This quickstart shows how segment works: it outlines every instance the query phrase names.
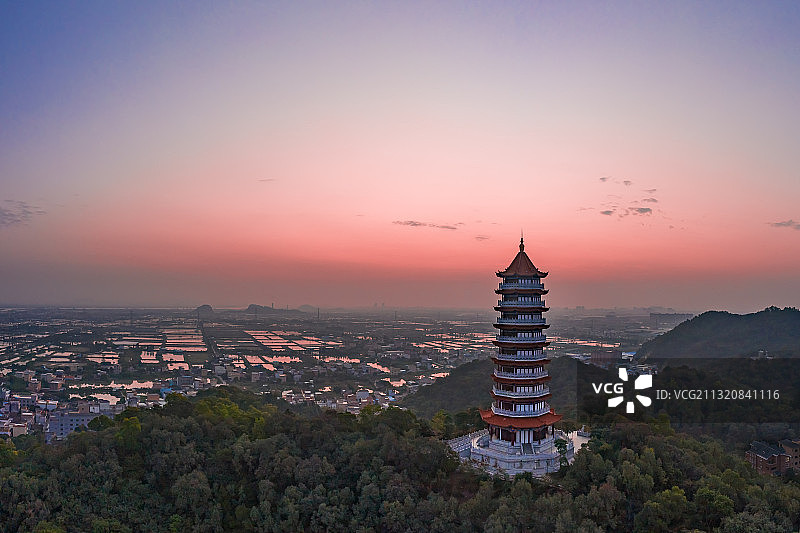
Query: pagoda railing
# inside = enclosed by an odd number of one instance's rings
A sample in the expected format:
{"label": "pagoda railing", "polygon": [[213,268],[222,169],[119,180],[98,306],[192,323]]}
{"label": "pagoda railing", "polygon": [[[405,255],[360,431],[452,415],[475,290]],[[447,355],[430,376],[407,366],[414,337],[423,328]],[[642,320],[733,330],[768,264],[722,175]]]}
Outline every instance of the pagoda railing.
{"label": "pagoda railing", "polygon": [[[505,445],[498,441],[494,440],[482,447],[473,440],[473,449],[481,455],[502,461],[506,461],[517,456],[522,456],[526,455],[520,443],[510,444]],[[552,441],[542,441],[542,445],[535,444],[532,446],[533,458],[544,462],[549,459],[555,459],[559,457],[558,450],[554,448]],[[542,469],[547,468],[543,464]]]}
{"label": "pagoda railing", "polygon": [[533,325],[541,325],[546,324],[546,319],[542,318],[529,319],[509,318],[497,318],[496,321],[497,324],[510,324]]}
{"label": "pagoda railing", "polygon": [[531,392],[523,392],[509,391],[493,387],[492,390],[494,393],[500,396],[504,396],[514,398],[535,398],[549,394],[550,390],[549,387],[546,386],[541,389]]}
{"label": "pagoda railing", "polygon": [[498,342],[515,343],[541,343],[547,341],[547,335],[541,335],[530,337],[515,337],[496,335],[496,339]]}
{"label": "pagoda railing", "polygon": [[523,379],[536,379],[549,376],[546,371],[542,371],[530,373],[520,373],[506,372],[495,370],[493,373],[493,375],[500,378]]}
{"label": "pagoda railing", "polygon": [[499,283],[499,289],[544,289],[544,285],[541,283],[531,283],[527,284],[523,283]]}
{"label": "pagoda railing", "polygon": [[525,411],[514,411],[506,409],[499,408],[493,405],[491,407],[492,413],[499,415],[513,417],[534,417],[543,415],[550,412],[550,407],[546,403],[544,407],[537,410]]}
{"label": "pagoda railing", "polygon": [[528,355],[497,353],[494,356],[498,359],[509,361],[531,361],[547,359],[547,355],[542,350],[538,350],[532,354]]}
{"label": "pagoda railing", "polygon": [[498,300],[498,306],[501,307],[545,307],[545,300],[537,301],[510,301]]}

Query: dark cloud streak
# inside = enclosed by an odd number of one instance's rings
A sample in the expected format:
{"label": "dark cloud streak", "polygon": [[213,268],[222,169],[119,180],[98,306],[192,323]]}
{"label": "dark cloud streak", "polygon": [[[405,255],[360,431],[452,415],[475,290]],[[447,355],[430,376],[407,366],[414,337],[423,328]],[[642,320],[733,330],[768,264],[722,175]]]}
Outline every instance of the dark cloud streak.
{"label": "dark cloud streak", "polygon": [[0,227],[9,227],[17,225],[23,225],[29,222],[35,216],[47,214],[45,211],[35,206],[23,201],[9,200],[5,200],[6,207],[0,207]]}
{"label": "dark cloud streak", "polygon": [[392,224],[402,225],[412,227],[428,227],[440,229],[453,230],[459,229],[455,226],[449,225],[428,223],[412,220],[406,220],[404,221],[393,221]]}
{"label": "dark cloud streak", "polygon": [[800,222],[797,222],[791,219],[785,221],[768,223],[771,227],[780,228],[785,228],[783,227],[790,228],[796,230],[800,230]]}

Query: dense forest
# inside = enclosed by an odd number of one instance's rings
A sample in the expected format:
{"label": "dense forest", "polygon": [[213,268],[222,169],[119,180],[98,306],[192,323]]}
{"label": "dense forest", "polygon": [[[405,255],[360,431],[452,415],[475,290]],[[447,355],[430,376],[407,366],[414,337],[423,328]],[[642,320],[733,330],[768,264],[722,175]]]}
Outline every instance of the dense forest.
{"label": "dense forest", "polygon": [[0,531],[52,532],[65,531],[117,532],[138,531],[595,531],[670,531],[695,528],[707,531],[791,531],[800,527],[800,489],[794,481],[762,477],[714,440],[698,440],[673,432],[665,416],[646,423],[610,424],[607,430],[597,430],[588,447],[576,455],[575,463],[545,481],[523,475],[511,480],[490,477],[460,462],[441,440],[436,426],[406,410],[367,408],[358,416],[328,411],[307,416],[279,408],[270,398],[223,386],[190,399],[171,394],[165,407],[147,410],[128,409],[113,420],[103,417],[93,420],[90,430],[74,433],[65,441],[49,447],[28,435],[0,443]]}
{"label": "dense forest", "polygon": [[742,315],[733,314],[728,312],[709,311],[680,324],[672,330],[644,343],[636,356],[652,359],[673,358],[696,358],[754,356],[764,349],[771,355],[779,357],[793,356],[800,357],[800,310],[788,307],[783,309],[770,307],[760,312]]}

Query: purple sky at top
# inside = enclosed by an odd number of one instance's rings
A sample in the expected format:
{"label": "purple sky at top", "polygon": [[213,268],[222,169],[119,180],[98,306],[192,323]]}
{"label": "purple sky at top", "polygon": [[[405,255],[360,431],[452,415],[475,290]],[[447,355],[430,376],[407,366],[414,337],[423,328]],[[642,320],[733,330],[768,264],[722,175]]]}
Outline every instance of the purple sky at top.
{"label": "purple sky at top", "polygon": [[534,263],[548,271],[549,304],[555,306],[670,306],[684,310],[725,309],[740,311],[799,304],[800,288],[800,6],[795,2],[567,2],[287,2],[283,3],[157,2],[8,2],[0,5],[0,304],[245,306],[249,303],[463,307],[491,307],[494,274],[513,258],[521,228]]}

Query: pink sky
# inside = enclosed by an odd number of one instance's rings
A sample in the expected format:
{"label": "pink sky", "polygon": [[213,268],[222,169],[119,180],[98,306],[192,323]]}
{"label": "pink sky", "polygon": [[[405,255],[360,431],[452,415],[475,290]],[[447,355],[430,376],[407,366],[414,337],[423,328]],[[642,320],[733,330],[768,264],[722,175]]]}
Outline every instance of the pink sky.
{"label": "pink sky", "polygon": [[459,307],[487,308],[493,302],[494,272],[512,260],[522,228],[532,261],[547,271],[550,306],[670,306],[684,310],[726,309],[750,312],[771,305],[796,305],[800,299],[800,153],[795,146],[800,134],[800,68],[797,6],[681,6],[476,4],[324,5],[194,6],[194,12],[166,13],[172,7],[130,6],[50,14],[34,6],[6,14],[6,45],[17,53],[5,58],[9,82],[0,85],[0,141],[0,304],[245,306],[250,303]]}

